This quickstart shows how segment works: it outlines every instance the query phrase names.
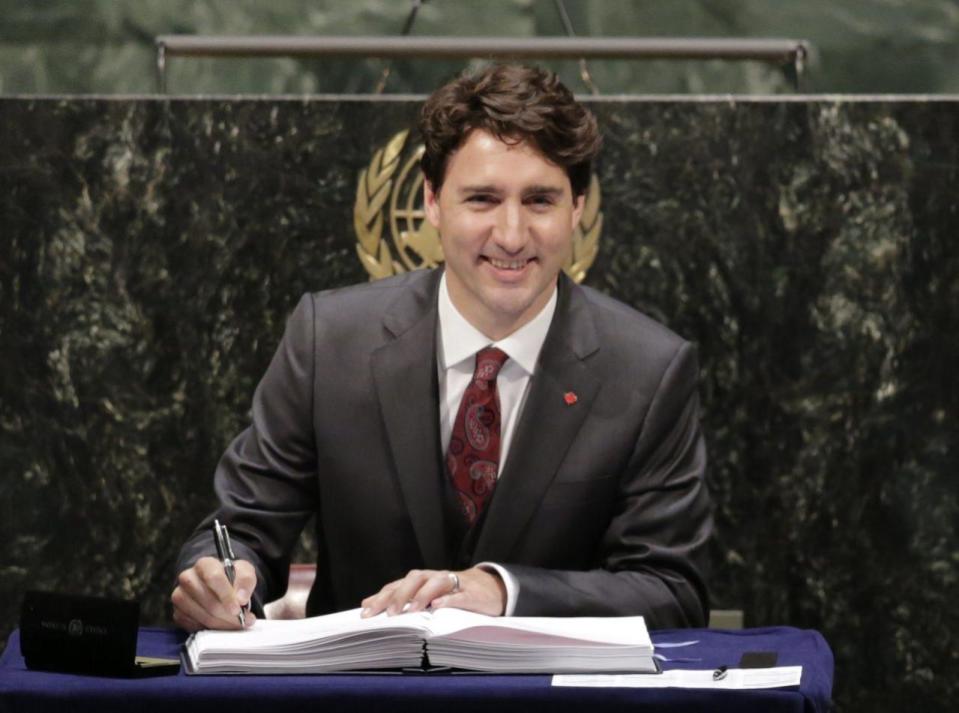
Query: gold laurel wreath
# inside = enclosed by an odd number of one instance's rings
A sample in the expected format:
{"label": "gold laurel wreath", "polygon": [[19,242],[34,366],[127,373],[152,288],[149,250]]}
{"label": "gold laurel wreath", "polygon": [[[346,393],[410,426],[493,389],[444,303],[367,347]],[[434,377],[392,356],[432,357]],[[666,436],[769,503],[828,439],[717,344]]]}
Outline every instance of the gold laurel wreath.
{"label": "gold laurel wreath", "polygon": [[[393,190],[393,177],[400,164],[401,155],[409,134],[407,129],[394,135],[384,147],[376,151],[368,167],[360,173],[353,214],[354,228],[357,238],[356,249],[361,262],[373,281],[406,271],[404,266],[393,258],[388,242],[382,239],[384,223],[383,209]],[[594,174],[591,178],[580,223],[574,232],[571,252],[562,269],[576,282],[581,282],[592,265],[598,252],[603,216],[600,210],[601,194],[598,178]],[[434,258],[441,253],[438,246],[430,252]],[[409,245],[418,253],[424,250],[414,245]]]}
{"label": "gold laurel wreath", "polygon": [[573,235],[571,255],[564,265],[563,269],[570,278],[579,284],[585,277],[587,272],[592,265],[598,253],[600,236],[602,231],[603,215],[600,210],[601,194],[598,178],[593,173],[585,199],[585,205],[579,223]]}
{"label": "gold laurel wreath", "polygon": [[393,260],[388,243],[382,240],[383,221],[382,208],[390,194],[393,182],[392,177],[398,166],[402,150],[409,132],[404,129],[392,137],[385,147],[375,153],[368,167],[361,172],[354,207],[354,229],[358,238],[357,249],[359,257],[371,280],[380,279],[405,270]]}

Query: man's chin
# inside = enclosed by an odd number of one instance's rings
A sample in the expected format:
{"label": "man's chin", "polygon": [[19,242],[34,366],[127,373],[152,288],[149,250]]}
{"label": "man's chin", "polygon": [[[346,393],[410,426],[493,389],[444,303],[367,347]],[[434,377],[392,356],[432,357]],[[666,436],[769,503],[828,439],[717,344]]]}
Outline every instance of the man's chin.
{"label": "man's chin", "polygon": [[502,325],[512,325],[513,330],[517,329],[536,316],[548,300],[549,295],[545,295],[541,292],[535,292],[527,286],[518,286],[510,288],[501,288],[489,293],[485,302],[488,313],[495,317],[495,321]]}

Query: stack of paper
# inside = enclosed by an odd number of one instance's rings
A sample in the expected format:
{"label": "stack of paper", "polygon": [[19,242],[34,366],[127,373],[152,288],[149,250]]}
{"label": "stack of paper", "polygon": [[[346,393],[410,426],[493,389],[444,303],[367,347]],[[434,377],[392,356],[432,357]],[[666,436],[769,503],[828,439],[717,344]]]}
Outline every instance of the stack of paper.
{"label": "stack of paper", "polygon": [[299,621],[258,620],[251,629],[236,632],[202,631],[190,636],[185,647],[186,669],[189,673],[211,674],[232,673],[320,673],[336,671],[420,667],[425,652],[431,665],[480,671],[553,673],[572,672],[648,672],[657,671],[650,639],[642,617],[602,618],[497,618],[451,609],[361,619],[358,609]]}
{"label": "stack of paper", "polygon": [[188,673],[214,674],[235,673],[321,673],[345,670],[360,670],[383,667],[383,659],[391,661],[390,667],[420,667],[423,659],[422,637],[417,626],[396,626],[398,617],[382,622],[377,619],[360,619],[359,609],[330,615],[299,620],[257,620],[251,628],[241,631],[200,631],[190,637],[186,644],[186,669]]}
{"label": "stack of paper", "polygon": [[429,624],[430,636],[427,641],[429,660],[433,665],[493,672],[554,673],[568,672],[605,671],[653,672],[657,670],[653,657],[653,648],[642,617],[586,618],[541,618],[527,617],[493,618],[454,609],[437,610]]}

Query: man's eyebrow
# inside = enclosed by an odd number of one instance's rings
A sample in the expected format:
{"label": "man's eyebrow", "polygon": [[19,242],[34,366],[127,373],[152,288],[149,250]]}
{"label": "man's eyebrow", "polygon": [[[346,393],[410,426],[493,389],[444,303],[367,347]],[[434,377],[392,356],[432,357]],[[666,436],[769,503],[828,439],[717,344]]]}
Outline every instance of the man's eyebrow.
{"label": "man's eyebrow", "polygon": [[[563,188],[555,185],[533,185],[523,189],[523,195],[531,195],[535,194],[540,195],[545,194],[550,195],[563,194]],[[493,184],[464,185],[457,190],[462,193],[498,193],[502,190]]]}

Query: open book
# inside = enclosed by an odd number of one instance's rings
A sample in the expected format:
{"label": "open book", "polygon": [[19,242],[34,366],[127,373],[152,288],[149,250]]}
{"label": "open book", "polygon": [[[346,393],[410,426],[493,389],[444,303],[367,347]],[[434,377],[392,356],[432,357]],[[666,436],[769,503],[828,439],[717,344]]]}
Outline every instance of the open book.
{"label": "open book", "polygon": [[517,673],[658,672],[653,655],[653,647],[642,617],[583,618],[491,617],[451,608],[361,619],[359,609],[299,620],[257,620],[251,628],[241,631],[201,631],[192,635],[185,644],[186,671],[192,674],[259,673],[319,673],[354,670],[419,668],[424,665],[489,672]]}

